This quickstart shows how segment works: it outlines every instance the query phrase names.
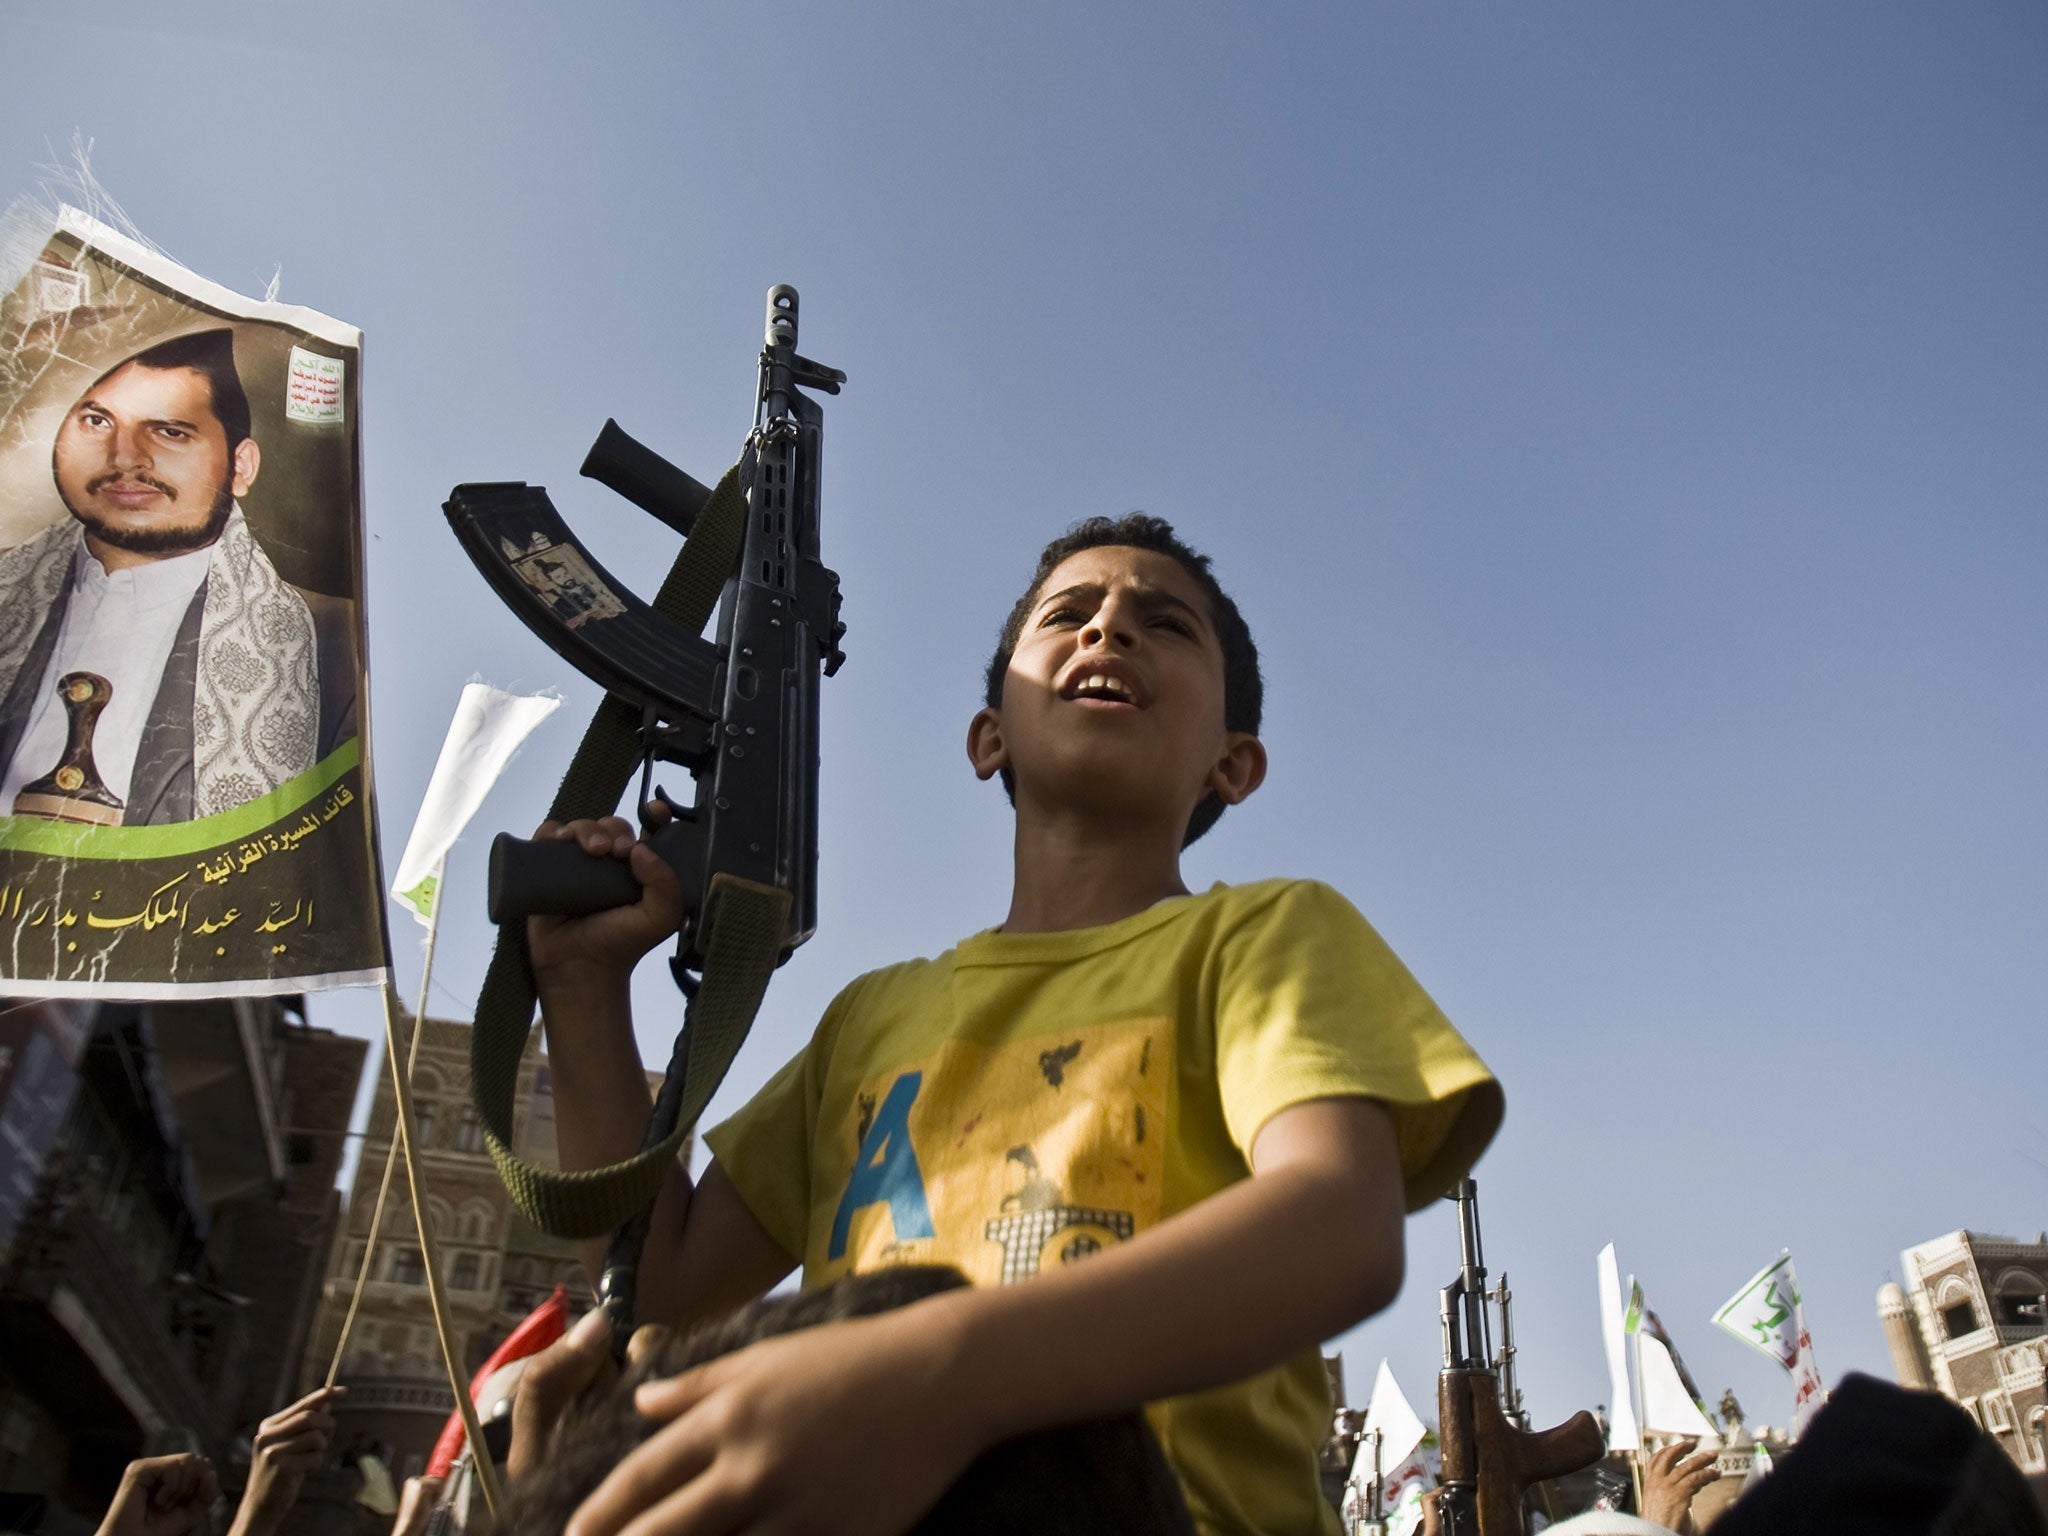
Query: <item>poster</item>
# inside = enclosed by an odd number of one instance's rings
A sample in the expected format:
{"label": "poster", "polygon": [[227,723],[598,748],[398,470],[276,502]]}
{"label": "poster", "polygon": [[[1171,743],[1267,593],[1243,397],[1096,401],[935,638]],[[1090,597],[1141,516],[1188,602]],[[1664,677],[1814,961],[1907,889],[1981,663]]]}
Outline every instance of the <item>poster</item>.
{"label": "poster", "polygon": [[368,767],[362,613],[360,332],[306,309],[239,297],[69,208],[27,271],[0,300],[0,996],[146,999],[284,993],[382,981],[386,965]]}

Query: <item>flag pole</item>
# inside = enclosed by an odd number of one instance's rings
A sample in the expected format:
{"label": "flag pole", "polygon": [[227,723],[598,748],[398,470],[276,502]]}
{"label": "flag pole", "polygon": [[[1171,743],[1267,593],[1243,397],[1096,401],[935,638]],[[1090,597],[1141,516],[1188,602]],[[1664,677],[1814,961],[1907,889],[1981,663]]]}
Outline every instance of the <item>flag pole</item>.
{"label": "flag pole", "polygon": [[[420,1244],[429,1302],[448,1380],[471,1447],[474,1468],[493,1522],[501,1521],[504,1501],[489,1449],[485,1444],[469,1386],[456,1361],[439,1271],[438,1249],[424,1202],[416,1149],[413,1143],[413,1105],[410,1082],[398,1059],[397,1017],[400,1009],[394,987],[384,989],[387,1051],[397,1105],[397,1130]],[[423,1030],[424,1019],[416,1022],[415,1040]]]}
{"label": "flag pole", "polygon": [[[1640,1333],[1639,1328],[1626,1331],[1624,1335],[1624,1349],[1633,1411],[1637,1424],[1637,1442],[1631,1454],[1631,1468],[1637,1515],[1644,1509],[1645,1493],[1643,1466],[1648,1431],[1644,1412],[1645,1402],[1641,1382]],[[1634,1296],[1635,1282],[1631,1274],[1631,1302]]]}
{"label": "flag pole", "polygon": [[[323,1386],[331,1388],[335,1384],[370,1273],[398,1151],[396,1134],[386,1144],[384,1165],[355,1284]],[[422,1037],[442,904],[437,898],[445,870],[445,853],[434,867],[436,899],[432,907],[425,944],[419,1003],[414,1013],[414,1027],[405,1062],[404,1075],[409,1085],[413,1074]],[[395,992],[395,981],[387,981],[387,991]]]}

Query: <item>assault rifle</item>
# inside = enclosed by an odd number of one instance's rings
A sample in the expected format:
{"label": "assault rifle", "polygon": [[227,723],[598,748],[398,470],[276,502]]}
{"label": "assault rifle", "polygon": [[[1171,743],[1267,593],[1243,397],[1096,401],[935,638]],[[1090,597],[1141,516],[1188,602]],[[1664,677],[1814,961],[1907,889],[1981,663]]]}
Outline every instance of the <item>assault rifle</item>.
{"label": "assault rifle", "polygon": [[[1459,1275],[1439,1293],[1445,1364],[1439,1379],[1440,1448],[1443,1480],[1439,1507],[1443,1536],[1526,1536],[1525,1495],[1534,1484],[1593,1464],[1604,1451],[1604,1438],[1592,1414],[1582,1410],[1561,1425],[1541,1433],[1530,1432],[1516,1382],[1510,1301],[1505,1274],[1496,1290],[1487,1289],[1477,1213],[1475,1180],[1466,1178],[1452,1192],[1459,1211],[1461,1262]],[[1502,1319],[1500,1352],[1492,1351],[1488,1302],[1498,1304]]]}
{"label": "assault rifle", "polygon": [[[582,1238],[620,1228],[599,1290],[624,1342],[644,1218],[683,1139],[744,1038],[772,970],[815,931],[819,680],[842,663],[839,578],[819,560],[822,409],[803,389],[836,394],[846,375],[798,354],[798,292],[785,284],[769,290],[753,427],[738,462],[710,489],[607,422],[581,469],[679,532],[686,544],[651,604],[613,577],[568,528],[542,488],[517,482],[457,485],[444,511],[477,568],[528,628],[607,692],[549,813],[557,821],[612,814],[636,766],[644,808],[657,761],[681,766],[695,782],[688,804],[651,789],[669,815],[642,835],[677,874],[686,913],[671,971],[690,1002],[640,1156],[611,1168],[563,1176],[529,1166],[510,1153],[512,1093],[535,1002],[523,931],[528,914],[584,915],[637,901],[641,890],[622,860],[588,857],[573,842],[497,837],[490,852],[489,911],[501,934],[477,1009],[471,1078],[488,1145],[516,1203],[542,1230]],[[716,640],[701,634],[716,603]]]}
{"label": "assault rifle", "polygon": [[[541,488],[518,483],[457,486],[445,511],[478,568],[530,629],[637,715],[643,776],[657,759],[684,766],[697,782],[693,804],[671,805],[672,821],[649,837],[650,845],[677,871],[688,915],[677,955],[682,969],[702,970],[710,888],[718,876],[778,887],[793,896],[783,958],[815,931],[818,679],[843,663],[839,578],[819,560],[819,471],[823,410],[795,386],[836,394],[846,375],[797,356],[797,291],[780,285],[770,291],[756,422],[738,466],[739,489],[749,509],[741,542],[712,573],[724,593],[716,644],[640,599],[608,573],[571,533]],[[489,914],[499,924],[535,914],[582,915],[637,901],[640,889],[622,861],[589,857],[572,843],[499,837],[492,844]],[[714,493],[607,421],[581,469],[688,537]]]}

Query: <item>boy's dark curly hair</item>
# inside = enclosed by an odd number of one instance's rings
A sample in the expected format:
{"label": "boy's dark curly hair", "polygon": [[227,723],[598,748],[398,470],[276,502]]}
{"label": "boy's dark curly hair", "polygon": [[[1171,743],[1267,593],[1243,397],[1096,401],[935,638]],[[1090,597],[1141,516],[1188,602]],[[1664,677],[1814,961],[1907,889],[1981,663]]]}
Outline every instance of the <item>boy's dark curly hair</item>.
{"label": "boy's dark curly hair", "polygon": [[[1108,546],[1134,547],[1167,555],[1181,565],[1206,596],[1223,655],[1225,729],[1257,734],[1262,716],[1263,686],[1256,646],[1244,618],[1212,574],[1210,558],[1181,541],[1168,521],[1143,513],[1131,513],[1119,518],[1091,517],[1044,547],[1030,582],[1004,622],[997,647],[987,666],[984,695],[989,708],[1000,708],[1007,669],[1028,617],[1048,576],[1061,562],[1085,550]],[[1181,846],[1189,845],[1212,827],[1225,808],[1213,794],[1206,796],[1193,811]],[[1000,776],[1014,804],[1014,779],[1007,767]]]}
{"label": "boy's dark curly hair", "polygon": [[[1142,1414],[1135,1413],[1040,1431],[992,1447],[977,1459],[908,1536],[1196,1536],[1176,1479]],[[570,1516],[620,1460],[659,1427],[634,1409],[633,1390],[646,1381],[663,1379],[767,1338],[831,1322],[885,1312],[967,1284],[959,1271],[947,1266],[901,1266],[847,1278],[798,1295],[768,1298],[706,1323],[640,1359],[617,1382],[596,1384],[560,1418],[535,1469],[514,1488],[506,1513],[505,1536],[560,1536]]]}

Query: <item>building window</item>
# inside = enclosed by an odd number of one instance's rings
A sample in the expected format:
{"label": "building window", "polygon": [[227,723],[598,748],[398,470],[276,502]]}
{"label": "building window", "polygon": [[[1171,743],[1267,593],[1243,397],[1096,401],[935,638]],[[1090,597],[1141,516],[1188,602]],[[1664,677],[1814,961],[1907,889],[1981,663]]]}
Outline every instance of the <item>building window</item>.
{"label": "building window", "polygon": [[455,1150],[470,1153],[484,1152],[484,1138],[474,1104],[464,1104],[451,1144]]}
{"label": "building window", "polygon": [[2048,1322],[2042,1311],[2046,1287],[2038,1279],[2016,1270],[2000,1277],[1997,1293],[1993,1299],[1993,1307],[1999,1326],[2009,1328],[2043,1328]]}
{"label": "building window", "polygon": [[431,1147],[433,1143],[433,1131],[439,1108],[438,1102],[431,1099],[415,1099],[414,1104],[415,1119],[414,1140],[419,1147]]}
{"label": "building window", "polygon": [[489,1239],[493,1213],[488,1205],[480,1201],[469,1201],[463,1206],[457,1224],[458,1238],[463,1241],[484,1242]]}
{"label": "building window", "polygon": [[1980,1326],[1974,1307],[1967,1297],[1939,1309],[1945,1335],[1950,1340],[1958,1339],[1977,1330]]}
{"label": "building window", "polygon": [[400,1245],[393,1248],[389,1266],[389,1279],[395,1283],[409,1285],[425,1285],[425,1269],[418,1248],[406,1245]]}
{"label": "building window", "polygon": [[451,1266],[450,1285],[453,1290],[473,1291],[479,1288],[479,1258],[475,1253],[465,1252],[456,1255]]}

